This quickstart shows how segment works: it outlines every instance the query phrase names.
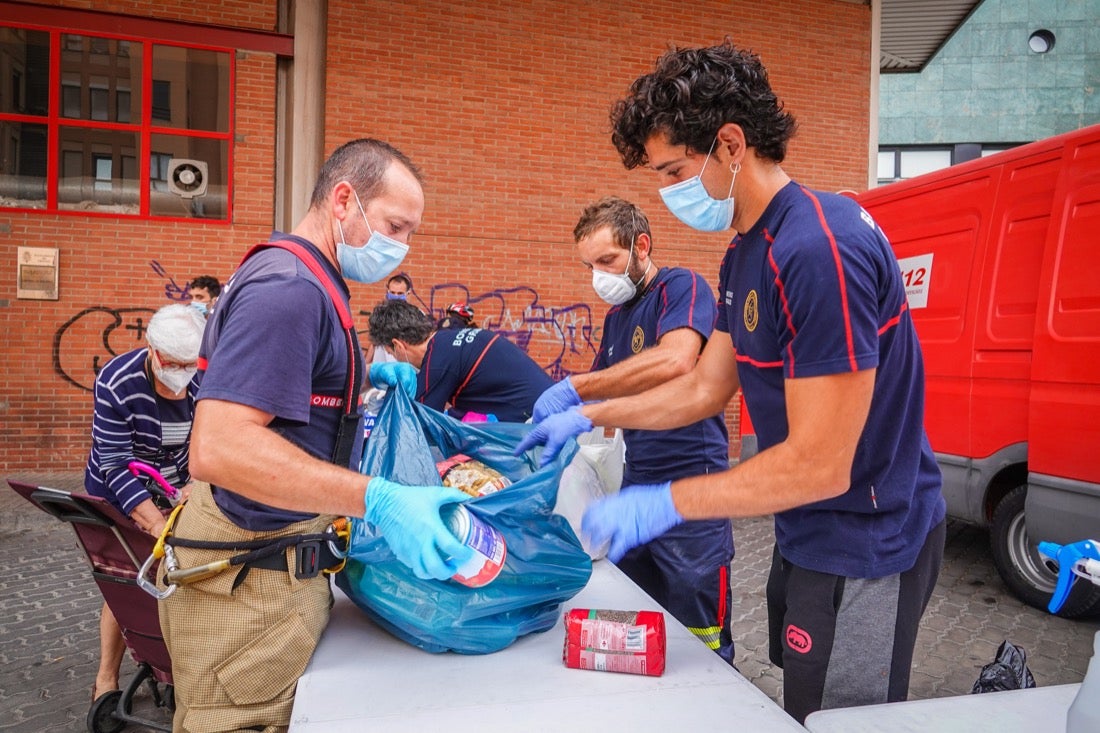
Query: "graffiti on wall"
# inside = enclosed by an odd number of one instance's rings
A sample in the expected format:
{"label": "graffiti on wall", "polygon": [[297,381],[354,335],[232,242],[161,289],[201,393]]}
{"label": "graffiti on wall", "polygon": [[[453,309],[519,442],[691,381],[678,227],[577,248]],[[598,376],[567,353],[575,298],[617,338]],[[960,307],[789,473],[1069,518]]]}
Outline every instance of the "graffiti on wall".
{"label": "graffiti on wall", "polygon": [[[430,286],[426,303],[414,289],[413,296],[424,310],[435,318],[442,317],[447,306],[458,301],[473,306],[478,325],[501,333],[522,348],[556,380],[590,369],[599,341],[599,326],[593,323],[592,309],[586,302],[557,306],[542,303],[537,289],[529,286],[500,288],[475,294],[464,283],[452,282]],[[54,335],[53,358],[55,372],[67,382],[83,390],[92,391],[98,371],[113,357],[144,345],[145,327],[155,308],[112,308],[108,306],[93,306],[81,310],[60,326]],[[189,301],[187,282],[181,285],[154,259],[150,267],[166,299],[171,302]],[[364,345],[369,343],[368,334],[361,332]],[[370,310],[361,310],[359,315],[367,317]]]}
{"label": "graffiti on wall", "polygon": [[[55,332],[52,357],[55,372],[66,381],[83,390],[91,391],[99,371],[110,359],[144,345],[145,327],[155,308],[113,308],[106,306],[93,306],[80,311],[67,321]],[[157,260],[151,260],[149,265],[167,300],[172,303],[189,302],[188,280],[180,285]]]}
{"label": "graffiti on wall", "polygon": [[189,281],[185,281],[182,286],[176,282],[173,278],[157,260],[151,260],[150,265],[154,273],[160,277],[165,281],[163,285],[165,297],[172,302],[190,302],[189,286]]}
{"label": "graffiti on wall", "polygon": [[148,308],[125,308],[117,309],[101,306],[95,306],[80,311],[61,326],[55,334],[53,346],[53,358],[55,371],[66,381],[84,390],[92,391],[98,371],[114,356],[130,351],[144,344],[145,329],[149,319],[155,311]]}
{"label": "graffiti on wall", "polygon": [[[529,286],[501,288],[474,295],[466,284],[455,282],[431,285],[426,302],[413,287],[412,297],[434,318],[442,318],[448,305],[462,301],[473,307],[477,325],[500,333],[518,345],[555,380],[590,369],[599,340],[599,327],[593,323],[592,308],[585,303],[556,306],[543,304],[536,289]],[[361,315],[368,316],[370,311],[360,311]]]}

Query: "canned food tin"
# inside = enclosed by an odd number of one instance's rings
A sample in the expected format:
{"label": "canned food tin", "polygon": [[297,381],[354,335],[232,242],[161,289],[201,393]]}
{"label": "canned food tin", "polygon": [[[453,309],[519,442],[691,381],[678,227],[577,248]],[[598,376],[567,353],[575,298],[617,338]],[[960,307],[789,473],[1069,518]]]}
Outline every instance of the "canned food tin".
{"label": "canned food tin", "polygon": [[503,567],[506,556],[506,544],[502,534],[486,522],[476,516],[461,504],[453,504],[443,510],[443,519],[449,530],[463,543],[474,551],[472,558],[462,565],[451,579],[469,587],[481,587],[493,581],[499,574]]}

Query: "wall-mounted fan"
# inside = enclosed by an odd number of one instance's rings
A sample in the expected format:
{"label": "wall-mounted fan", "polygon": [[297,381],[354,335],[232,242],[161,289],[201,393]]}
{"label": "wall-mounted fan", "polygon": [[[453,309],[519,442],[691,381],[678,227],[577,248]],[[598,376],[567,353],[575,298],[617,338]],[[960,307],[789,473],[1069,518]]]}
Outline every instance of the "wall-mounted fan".
{"label": "wall-mounted fan", "polygon": [[172,158],[169,163],[167,174],[169,190],[184,198],[193,198],[206,195],[208,183],[208,166],[206,162],[190,159],[182,159]]}

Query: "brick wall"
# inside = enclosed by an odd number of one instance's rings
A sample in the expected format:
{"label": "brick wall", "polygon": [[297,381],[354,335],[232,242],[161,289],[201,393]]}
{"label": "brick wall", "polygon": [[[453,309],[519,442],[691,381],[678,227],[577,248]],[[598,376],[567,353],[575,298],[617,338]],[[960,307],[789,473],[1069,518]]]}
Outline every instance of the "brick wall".
{"label": "brick wall", "polygon": [[[556,376],[588,368],[605,311],[573,251],[571,231],[584,204],[610,193],[634,200],[651,215],[657,264],[692,267],[714,284],[728,235],[695,233],[677,222],[660,203],[653,173],[624,170],[608,137],[608,107],[668,45],[705,45],[726,36],[761,53],[777,91],[801,124],[784,167],[802,183],[828,190],[865,188],[867,161],[870,9],[844,0],[791,0],[771,3],[675,2],[548,0],[527,3],[472,0],[358,3],[330,0],[325,120],[326,153],[347,139],[366,135],[384,138],[411,155],[427,176],[427,210],[402,269],[412,277],[418,297],[436,309],[461,298],[473,302],[479,323],[507,331]],[[153,259],[179,284],[200,273],[228,276],[246,244],[265,236],[273,219],[274,58],[263,54],[238,54],[234,216],[232,224],[151,223],[125,219],[38,215],[0,210],[0,280],[6,355],[0,414],[0,471],[70,469],[82,466],[88,446],[91,396],[65,376],[74,372],[89,380],[96,362],[137,345],[133,330],[107,328],[114,316],[89,308],[155,308],[166,303],[165,278],[152,271]],[[274,29],[274,3],[222,2],[95,3],[97,8],[142,6],[148,16]],[[14,248],[18,244],[61,247],[61,299],[56,302],[15,300]],[[383,286],[353,285],[353,306],[366,311],[379,299]]]}

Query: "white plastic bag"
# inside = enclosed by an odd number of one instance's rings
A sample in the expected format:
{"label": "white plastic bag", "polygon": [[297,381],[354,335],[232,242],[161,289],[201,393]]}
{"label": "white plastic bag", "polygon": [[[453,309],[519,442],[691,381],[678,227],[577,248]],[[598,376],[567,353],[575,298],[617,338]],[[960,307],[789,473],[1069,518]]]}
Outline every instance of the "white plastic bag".
{"label": "white plastic bag", "polygon": [[606,544],[593,548],[581,532],[581,519],[588,506],[595,500],[618,492],[622,484],[625,453],[622,430],[617,428],[612,437],[606,437],[603,427],[596,427],[593,431],[578,436],[577,441],[580,447],[572,462],[564,469],[560,482],[554,512],[566,518],[588,554],[594,560],[604,557],[608,549]]}

